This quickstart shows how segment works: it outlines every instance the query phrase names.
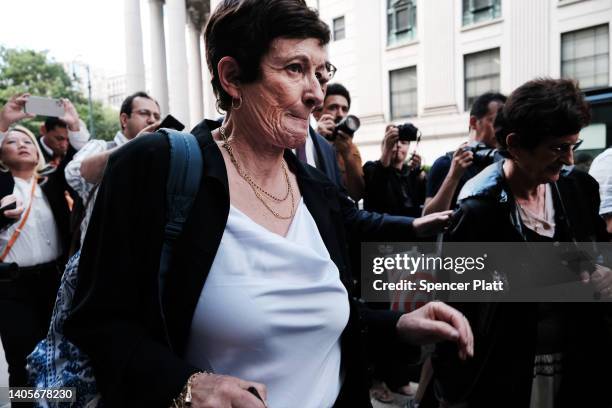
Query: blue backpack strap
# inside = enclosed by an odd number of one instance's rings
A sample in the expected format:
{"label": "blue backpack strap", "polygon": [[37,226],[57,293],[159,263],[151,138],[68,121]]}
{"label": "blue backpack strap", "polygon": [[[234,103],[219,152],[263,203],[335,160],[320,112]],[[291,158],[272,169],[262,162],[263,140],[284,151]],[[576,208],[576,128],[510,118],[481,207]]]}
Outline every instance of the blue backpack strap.
{"label": "blue backpack strap", "polygon": [[[184,224],[189,214],[199,189],[203,164],[200,147],[194,135],[165,128],[158,130],[167,135],[170,145],[170,156],[166,198],[166,223],[164,233],[164,240],[161,253],[159,275],[159,297],[160,307],[165,327],[165,318],[162,306],[162,299],[167,275],[170,268],[173,245],[182,232]],[[170,346],[169,338],[166,332],[167,341]]]}

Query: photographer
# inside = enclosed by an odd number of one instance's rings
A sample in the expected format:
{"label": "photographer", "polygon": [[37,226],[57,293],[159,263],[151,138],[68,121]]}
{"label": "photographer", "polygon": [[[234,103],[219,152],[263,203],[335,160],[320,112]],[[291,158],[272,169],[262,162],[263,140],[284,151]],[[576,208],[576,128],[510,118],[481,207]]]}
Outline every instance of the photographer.
{"label": "photographer", "polygon": [[490,92],[482,95],[477,98],[471,108],[469,122],[470,142],[462,144],[455,152],[446,154],[435,161],[429,173],[425,203],[423,211],[424,215],[439,211],[451,209],[455,207],[459,193],[466,182],[477,174],[494,160],[494,150],[496,146],[494,124],[498,109],[506,102],[506,98],[503,94]]}
{"label": "photographer", "polygon": [[317,132],[328,140],[336,148],[336,158],[341,175],[341,179],[351,198],[356,202],[362,198],[364,190],[364,185],[362,165],[362,161],[359,150],[353,142],[354,132],[359,128],[359,121],[354,115],[347,118],[350,109],[351,99],[348,91],[342,84],[336,83],[328,85],[322,109],[313,111],[313,115],[317,121]]}
{"label": "photographer", "polygon": [[386,213],[393,215],[398,215],[418,217],[421,213],[425,197],[426,177],[420,166],[422,158],[416,153],[407,158],[411,140],[416,142],[418,129],[410,124],[399,126],[387,125],[382,145],[382,154],[379,160],[366,163],[363,168],[365,181],[364,210]]}

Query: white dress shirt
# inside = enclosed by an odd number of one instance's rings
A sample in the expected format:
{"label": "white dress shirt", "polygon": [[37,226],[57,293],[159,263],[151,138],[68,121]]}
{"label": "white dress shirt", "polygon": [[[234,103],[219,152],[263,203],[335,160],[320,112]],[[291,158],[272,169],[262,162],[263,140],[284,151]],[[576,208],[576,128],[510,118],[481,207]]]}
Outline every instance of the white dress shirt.
{"label": "white dress shirt", "polygon": [[[52,261],[58,258],[61,253],[61,247],[58,229],[48,201],[39,185],[36,185],[31,211],[19,236],[3,262],[15,262],[23,267],[36,265]],[[14,176],[15,184],[13,192],[23,203],[24,211],[19,219],[8,227],[0,232],[0,252],[3,252],[29,206],[31,195],[32,180],[24,180]]]}
{"label": "white dress shirt", "polygon": [[286,237],[273,233],[256,223],[235,207],[231,206],[223,237],[195,310],[185,359],[195,366],[203,366],[207,360],[215,372],[265,384],[267,388],[269,406],[275,408],[327,408],[332,406],[337,398],[342,384],[340,367],[341,363],[340,337],[348,321],[349,309],[347,293],[339,277],[339,271],[331,259],[314,221],[305,204],[301,201]]}

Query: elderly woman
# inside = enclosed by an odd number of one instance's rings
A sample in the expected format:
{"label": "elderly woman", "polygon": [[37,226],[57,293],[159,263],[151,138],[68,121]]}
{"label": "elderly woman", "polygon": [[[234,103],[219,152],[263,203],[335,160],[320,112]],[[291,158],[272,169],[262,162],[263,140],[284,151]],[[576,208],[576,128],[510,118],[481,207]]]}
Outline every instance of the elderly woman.
{"label": "elderly woman", "polygon": [[66,186],[61,173],[55,172],[42,177],[41,172],[45,167],[45,159],[34,136],[27,128],[12,125],[28,115],[23,110],[28,94],[14,96],[0,111],[0,191],[2,208],[14,203],[15,209],[3,211],[0,217],[0,334],[8,365],[10,386],[27,386],[26,357],[46,333],[58,288],[61,269],[65,260],[64,254],[69,238],[69,209],[64,194]]}
{"label": "elderly woman", "polygon": [[[598,214],[599,200],[597,183],[588,175],[577,170],[569,172],[564,168],[573,164],[573,152],[580,144],[579,133],[590,121],[590,109],[576,83],[571,80],[538,79],[526,83],[515,90],[500,111],[496,122],[498,143],[507,158],[488,167],[465,185],[460,194],[460,213],[457,225],[450,232],[450,240],[472,242],[552,243],[559,242],[589,242],[606,240],[605,224]],[[457,361],[452,354],[453,345],[439,344],[434,360],[434,371],[440,398],[448,403],[469,407],[612,407],[612,395],[609,391],[612,335],[610,304],[564,303],[473,303],[460,307],[475,329],[476,358],[468,363]],[[588,281],[604,296],[609,296],[612,284],[612,274],[609,268],[597,264],[591,275],[583,273],[573,279]],[[536,277],[544,272],[537,264],[534,245],[523,245],[529,261],[523,265],[518,258],[512,266],[522,265],[524,276]],[[604,254],[607,248],[599,244]]]}
{"label": "elderly woman", "polygon": [[223,124],[205,120],[193,130],[202,148],[204,165],[201,186],[181,237],[176,242],[172,271],[166,280],[161,312],[158,301],[158,270],[165,218],[164,202],[169,156],[168,140],[161,134],[146,135],[125,146],[109,160],[83,248],[73,314],[64,327],[69,339],[90,356],[102,397],[109,406],[176,406],[261,408],[265,406],[292,407],[370,406],[362,354],[368,342],[376,353],[392,358],[409,355],[411,347],[400,342],[418,344],[444,339],[457,341],[462,358],[472,354],[471,330],[462,315],[442,303],[433,303],[409,315],[364,310],[353,300],[345,246],[347,232],[375,240],[405,240],[445,225],[448,213],[417,220],[361,212],[321,173],[301,163],[290,150],[304,143],[311,111],[321,103],[333,69],[327,58],[328,28],[302,0],[225,0],[212,13],[205,32],[207,58],[220,108],[228,112]]}

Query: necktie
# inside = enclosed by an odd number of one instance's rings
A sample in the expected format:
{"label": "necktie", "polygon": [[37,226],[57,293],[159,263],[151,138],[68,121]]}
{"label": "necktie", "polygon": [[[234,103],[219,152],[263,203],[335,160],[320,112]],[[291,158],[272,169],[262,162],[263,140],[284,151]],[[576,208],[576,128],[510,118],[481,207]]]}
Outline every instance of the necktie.
{"label": "necktie", "polygon": [[307,159],[306,154],[305,143],[304,145],[298,146],[296,149],[296,154],[299,160],[305,163],[307,163]]}

